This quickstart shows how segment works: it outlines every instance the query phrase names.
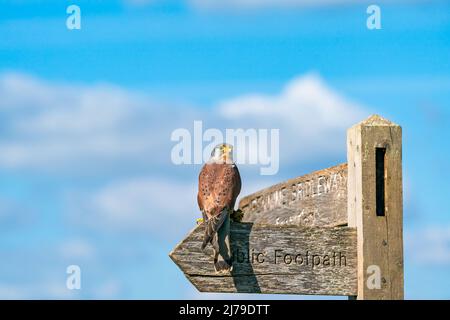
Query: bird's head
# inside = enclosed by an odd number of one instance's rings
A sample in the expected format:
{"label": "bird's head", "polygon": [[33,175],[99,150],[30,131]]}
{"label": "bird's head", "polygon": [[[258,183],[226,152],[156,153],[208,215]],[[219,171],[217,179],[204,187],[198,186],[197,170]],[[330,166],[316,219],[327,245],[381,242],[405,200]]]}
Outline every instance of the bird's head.
{"label": "bird's head", "polygon": [[212,150],[210,162],[211,161],[218,163],[233,163],[233,146],[229,144],[224,143],[218,145]]}

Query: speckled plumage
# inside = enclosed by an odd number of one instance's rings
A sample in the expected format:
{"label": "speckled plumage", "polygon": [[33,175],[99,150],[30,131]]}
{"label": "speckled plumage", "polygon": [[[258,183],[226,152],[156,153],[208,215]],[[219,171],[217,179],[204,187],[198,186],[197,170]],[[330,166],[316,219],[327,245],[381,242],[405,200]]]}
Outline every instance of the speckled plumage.
{"label": "speckled plumage", "polygon": [[229,225],[230,213],[233,211],[235,203],[241,189],[241,178],[236,164],[220,163],[208,163],[203,166],[199,176],[199,187],[197,199],[200,210],[202,211],[204,222],[206,224],[204,240],[202,246],[203,250],[211,242],[215,252],[214,262],[217,270],[220,271],[231,268],[231,251],[229,245]]}

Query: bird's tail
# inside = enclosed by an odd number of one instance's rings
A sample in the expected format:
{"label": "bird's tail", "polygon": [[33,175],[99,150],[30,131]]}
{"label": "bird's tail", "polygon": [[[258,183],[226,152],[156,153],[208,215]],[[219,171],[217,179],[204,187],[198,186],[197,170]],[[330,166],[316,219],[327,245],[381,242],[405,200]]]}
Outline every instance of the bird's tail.
{"label": "bird's tail", "polygon": [[204,250],[208,244],[212,241],[214,236],[220,228],[224,222],[228,214],[228,211],[225,207],[219,214],[219,215],[213,217],[205,221],[205,230],[204,237],[201,249]]}

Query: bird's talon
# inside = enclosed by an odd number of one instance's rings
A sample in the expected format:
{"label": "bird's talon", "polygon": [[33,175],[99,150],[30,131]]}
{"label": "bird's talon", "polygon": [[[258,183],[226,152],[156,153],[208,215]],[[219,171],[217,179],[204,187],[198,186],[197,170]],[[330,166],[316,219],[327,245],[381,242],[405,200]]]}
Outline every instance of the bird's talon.
{"label": "bird's talon", "polygon": [[243,218],[244,214],[242,210],[240,209],[233,211],[230,216],[232,220],[232,221],[237,222],[241,222]]}

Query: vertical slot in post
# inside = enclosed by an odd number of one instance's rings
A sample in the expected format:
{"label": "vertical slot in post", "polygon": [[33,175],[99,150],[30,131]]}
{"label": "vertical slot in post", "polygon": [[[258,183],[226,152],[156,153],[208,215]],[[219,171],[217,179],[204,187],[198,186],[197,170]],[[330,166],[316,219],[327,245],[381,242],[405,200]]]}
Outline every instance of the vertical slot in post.
{"label": "vertical slot in post", "polygon": [[376,216],[385,216],[385,162],[386,148],[376,148]]}
{"label": "vertical slot in post", "polygon": [[[357,234],[357,300],[395,300],[404,298],[403,235],[402,145],[402,127],[377,115],[374,115],[347,130],[347,148],[348,170],[347,193],[348,226],[356,228]],[[373,282],[373,273],[368,271],[374,266],[378,266],[382,275],[381,285],[376,288],[368,285]]]}

